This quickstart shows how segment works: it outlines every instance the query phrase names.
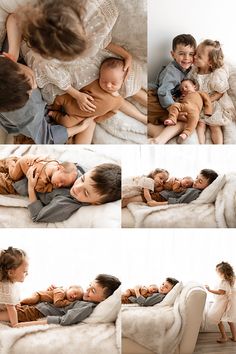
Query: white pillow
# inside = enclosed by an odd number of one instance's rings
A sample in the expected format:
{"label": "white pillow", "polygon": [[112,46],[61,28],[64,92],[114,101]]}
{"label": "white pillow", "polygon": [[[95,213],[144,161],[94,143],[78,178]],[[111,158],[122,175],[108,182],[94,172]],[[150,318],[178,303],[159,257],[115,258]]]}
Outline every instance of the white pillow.
{"label": "white pillow", "polygon": [[178,295],[179,295],[183,288],[183,284],[184,283],[180,282],[176,284],[172,289],[159,304],[154,305],[153,307],[171,306],[173,306],[174,303]]}
{"label": "white pillow", "polygon": [[203,190],[198,198],[191,203],[197,204],[214,203],[219,192],[225,184],[226,182],[226,176],[224,175],[219,175],[208,187]]}
{"label": "white pillow", "polygon": [[103,301],[97,305],[91,315],[82,322],[89,323],[102,323],[115,322],[118,316],[119,312],[121,308],[121,287],[119,287],[113,294]]}

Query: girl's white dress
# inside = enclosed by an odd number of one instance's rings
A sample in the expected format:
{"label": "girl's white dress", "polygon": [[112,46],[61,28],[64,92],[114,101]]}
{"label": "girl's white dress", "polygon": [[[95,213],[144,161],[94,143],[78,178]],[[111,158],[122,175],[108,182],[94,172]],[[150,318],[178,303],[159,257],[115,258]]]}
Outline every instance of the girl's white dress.
{"label": "girl's white dress", "polygon": [[139,176],[135,177],[130,177],[122,180],[122,198],[130,198],[136,196],[140,196],[143,188],[146,188],[152,191],[154,191],[154,180],[151,178],[144,176]]}
{"label": "girl's white dress", "polygon": [[214,92],[223,93],[223,96],[217,101],[213,102],[213,112],[212,116],[208,117],[201,113],[201,120],[209,125],[218,125],[222,126],[226,125],[231,121],[236,118],[236,114],[234,106],[232,100],[226,91],[229,89],[229,74],[227,69],[225,66],[215,70],[211,73],[201,75],[197,73],[196,68],[193,68],[190,73],[189,77],[194,79],[198,82],[199,86],[199,90],[210,94]]}
{"label": "girl's white dress", "polygon": [[17,283],[12,283],[8,281],[3,281],[5,282],[0,282],[0,311],[7,309],[5,305],[16,305],[20,303],[20,294],[19,289]]}
{"label": "girl's white dress", "polygon": [[212,306],[208,312],[207,314],[207,318],[209,322],[217,324],[221,321],[228,322],[236,322],[236,289],[235,287],[231,287],[227,281],[226,280],[222,280],[218,286],[217,288],[226,291],[225,295],[215,295],[215,300]]}

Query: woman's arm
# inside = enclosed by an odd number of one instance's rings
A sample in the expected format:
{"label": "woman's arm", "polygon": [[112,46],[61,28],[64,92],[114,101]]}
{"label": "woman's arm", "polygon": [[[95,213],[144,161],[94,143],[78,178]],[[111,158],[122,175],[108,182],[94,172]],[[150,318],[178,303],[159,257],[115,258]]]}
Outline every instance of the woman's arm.
{"label": "woman's arm", "polygon": [[15,61],[17,61],[19,56],[20,46],[22,35],[22,34],[16,14],[13,13],[8,16],[6,24],[7,34],[8,38],[9,48],[8,53],[12,56]]}
{"label": "woman's arm", "polygon": [[18,318],[17,313],[15,306],[16,305],[6,305],[7,312],[9,317],[9,320],[13,328],[18,322]]}
{"label": "woman's arm", "polygon": [[124,71],[127,71],[126,78],[127,78],[130,72],[132,64],[132,55],[126,50],[120,46],[111,42],[106,48],[108,50],[117,55],[121,56],[124,60],[125,62]]}

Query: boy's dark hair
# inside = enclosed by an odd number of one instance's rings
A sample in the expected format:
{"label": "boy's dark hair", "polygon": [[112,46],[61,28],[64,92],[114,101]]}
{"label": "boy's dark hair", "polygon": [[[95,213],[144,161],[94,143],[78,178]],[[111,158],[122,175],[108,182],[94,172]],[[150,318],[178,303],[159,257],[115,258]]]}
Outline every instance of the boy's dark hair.
{"label": "boy's dark hair", "polygon": [[8,249],[0,251],[0,281],[9,281],[9,276],[8,274],[9,270],[13,269],[17,269],[23,262],[27,257],[26,252],[21,249],[10,247],[8,247]]}
{"label": "boy's dark hair", "polygon": [[16,110],[22,108],[27,102],[29,98],[29,92],[32,88],[27,77],[22,73],[18,64],[9,59],[4,57],[0,57],[0,93],[1,91],[0,98],[0,112],[7,112]]}
{"label": "boy's dark hair", "polygon": [[98,193],[101,197],[100,204],[102,204],[114,201],[121,199],[121,167],[118,165],[110,163],[105,163],[100,165],[99,165],[94,168],[91,177],[94,183],[94,187]]}
{"label": "boy's dark hair", "polygon": [[111,275],[103,274],[99,274],[95,279],[95,281],[99,283],[104,289],[104,294],[105,298],[106,298],[113,294],[114,292],[121,284],[120,280],[116,277]]}
{"label": "boy's dark hair", "polygon": [[210,185],[218,176],[218,175],[214,170],[208,169],[204,169],[200,171],[200,174],[205,177],[208,181],[208,185]]}
{"label": "boy's dark hair", "polygon": [[178,283],[180,282],[176,279],[171,277],[167,277],[166,280],[166,281],[172,285],[173,287]]}
{"label": "boy's dark hair", "polygon": [[192,35],[188,34],[180,34],[173,39],[172,44],[172,50],[175,51],[177,46],[177,45],[181,44],[185,46],[189,46],[194,48],[195,51],[197,45],[196,42],[196,41]]}

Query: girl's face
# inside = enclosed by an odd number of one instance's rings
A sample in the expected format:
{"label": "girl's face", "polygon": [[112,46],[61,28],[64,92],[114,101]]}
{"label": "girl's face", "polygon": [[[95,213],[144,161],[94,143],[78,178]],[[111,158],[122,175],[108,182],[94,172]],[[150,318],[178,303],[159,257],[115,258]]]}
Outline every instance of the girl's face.
{"label": "girl's face", "polygon": [[224,275],[220,270],[219,268],[216,268],[216,272],[220,278],[224,279]]}
{"label": "girl's face", "polygon": [[166,172],[159,172],[161,173],[157,173],[154,177],[154,179],[155,185],[159,185],[160,186],[164,184],[167,180],[169,176],[168,175]]}
{"label": "girl's face", "polygon": [[199,69],[206,72],[206,73],[211,71],[211,63],[209,59],[209,52],[211,51],[211,47],[207,46],[204,46],[200,44],[197,48],[195,57],[194,58],[194,65]]}
{"label": "girl's face", "polygon": [[19,266],[15,269],[11,269],[8,271],[8,275],[11,282],[24,282],[25,278],[28,274],[28,261],[29,260],[25,259],[20,266]]}

